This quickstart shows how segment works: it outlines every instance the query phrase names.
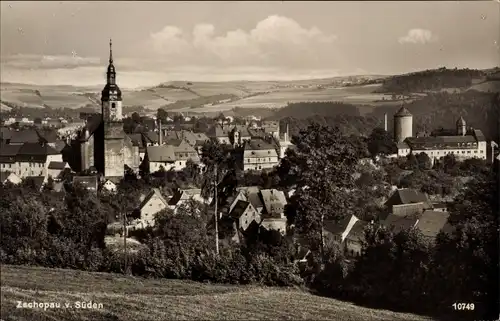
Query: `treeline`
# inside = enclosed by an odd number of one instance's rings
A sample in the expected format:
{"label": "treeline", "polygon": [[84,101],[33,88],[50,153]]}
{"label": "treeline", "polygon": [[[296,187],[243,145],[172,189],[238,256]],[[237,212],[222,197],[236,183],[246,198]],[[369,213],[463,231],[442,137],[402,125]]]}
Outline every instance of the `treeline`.
{"label": "treeline", "polygon": [[[462,116],[466,120],[467,125],[481,130],[487,139],[497,139],[499,135],[498,120],[500,116],[500,97],[498,93],[487,93],[470,90],[462,93],[450,93],[446,92],[430,93],[419,99],[403,104],[413,114],[414,134],[425,131],[429,133],[436,130],[447,129],[455,131],[457,119]],[[276,111],[274,115],[267,119],[281,119],[283,124],[290,122],[290,131],[295,135],[301,128],[305,128],[312,123],[318,123],[331,126],[337,126],[346,133],[369,135],[375,127],[384,127],[384,114],[388,113],[388,129],[392,132],[393,124],[393,116],[401,106],[385,105],[374,107],[372,112],[366,115],[360,116],[357,106],[343,103],[327,102],[322,103],[308,102],[304,102],[288,106]]]}
{"label": "treeline", "polygon": [[442,68],[438,69],[426,70],[408,74],[395,76],[385,79],[381,88],[376,91],[378,93],[386,93],[405,94],[430,91],[437,91],[448,88],[466,88],[471,86],[476,79],[482,79],[486,76],[484,72],[480,70],[468,69],[453,69]]}
{"label": "treeline", "polygon": [[315,115],[330,116],[344,115],[347,116],[360,116],[358,108],[354,105],[347,103],[336,101],[325,101],[323,102],[308,102],[288,103],[286,107],[278,109],[274,112],[273,118],[278,119],[288,117],[304,118]]}
{"label": "treeline", "polygon": [[[413,114],[414,134],[425,131],[429,132],[443,128],[455,130],[456,126],[456,121],[462,116],[465,120],[468,126],[482,130],[483,134],[489,139],[497,139],[499,134],[498,120],[500,116],[500,99],[497,93],[487,93],[470,90],[462,93],[450,93],[446,92],[430,93],[420,99],[405,104],[405,107]],[[388,113],[389,128],[393,128],[393,116],[401,106],[381,106],[376,108],[368,116],[377,118],[383,121],[384,113]]]}

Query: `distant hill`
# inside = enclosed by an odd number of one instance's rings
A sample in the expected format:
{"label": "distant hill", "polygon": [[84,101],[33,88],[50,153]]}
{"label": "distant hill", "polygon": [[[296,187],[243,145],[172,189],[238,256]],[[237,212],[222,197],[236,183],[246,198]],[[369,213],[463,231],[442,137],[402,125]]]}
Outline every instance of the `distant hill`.
{"label": "distant hill", "polygon": [[388,93],[403,94],[424,92],[433,91],[439,91],[445,89],[466,89],[479,82],[486,81],[487,71],[468,69],[456,69],[439,68],[441,69],[428,70],[389,77],[383,81],[381,88],[376,90],[377,93]]}

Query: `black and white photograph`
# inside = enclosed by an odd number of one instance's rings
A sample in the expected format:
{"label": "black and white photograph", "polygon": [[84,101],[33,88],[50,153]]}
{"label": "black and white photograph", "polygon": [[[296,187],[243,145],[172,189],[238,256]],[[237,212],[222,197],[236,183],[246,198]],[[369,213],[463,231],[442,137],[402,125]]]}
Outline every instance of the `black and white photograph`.
{"label": "black and white photograph", "polygon": [[500,321],[500,0],[482,1],[0,1],[0,321],[320,320],[349,321]]}

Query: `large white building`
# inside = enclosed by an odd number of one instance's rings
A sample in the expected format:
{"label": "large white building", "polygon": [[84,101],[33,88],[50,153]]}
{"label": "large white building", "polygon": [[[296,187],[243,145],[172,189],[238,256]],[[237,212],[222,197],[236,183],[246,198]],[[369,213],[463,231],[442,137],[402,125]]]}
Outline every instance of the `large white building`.
{"label": "large white building", "polygon": [[413,137],[413,117],[409,111],[403,106],[394,116],[394,137],[397,148],[397,156],[402,157],[406,156],[411,153],[415,154],[426,153],[432,160],[441,159],[448,154],[452,154],[461,159],[470,158],[475,158],[486,159],[487,155],[487,144],[486,139],[481,130],[468,127],[465,121],[462,117],[456,122],[456,134],[444,136],[432,136],[426,135]]}

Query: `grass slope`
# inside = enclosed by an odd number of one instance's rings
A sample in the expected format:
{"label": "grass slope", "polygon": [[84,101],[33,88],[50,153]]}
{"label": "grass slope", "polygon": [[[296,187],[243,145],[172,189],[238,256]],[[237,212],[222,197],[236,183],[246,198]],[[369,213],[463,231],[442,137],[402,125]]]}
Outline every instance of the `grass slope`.
{"label": "grass slope", "polygon": [[[174,280],[153,280],[102,273],[92,273],[79,271],[20,266],[1,266],[1,320],[168,320],[172,319],[187,320],[252,319],[256,320],[271,319],[302,319],[359,321],[372,320],[432,320],[420,316],[370,309],[331,299],[319,297],[297,290],[242,286],[216,285]],[[59,309],[16,309],[16,301],[33,302],[60,302],[63,307]],[[91,301],[103,305],[102,309],[85,309],[64,308],[64,302]]]}

